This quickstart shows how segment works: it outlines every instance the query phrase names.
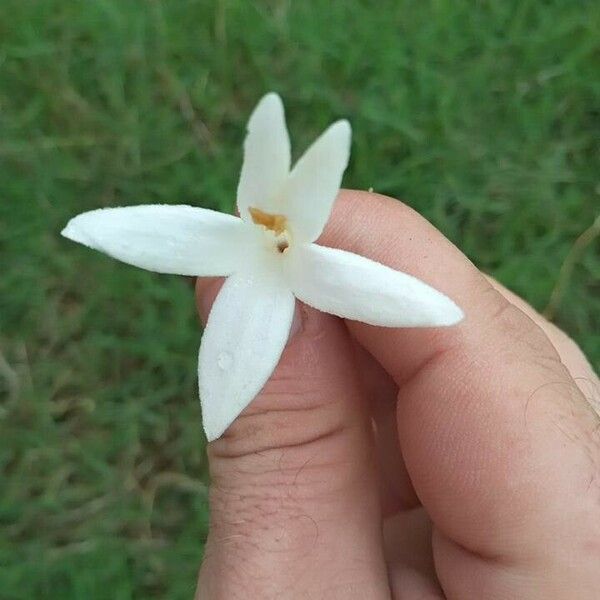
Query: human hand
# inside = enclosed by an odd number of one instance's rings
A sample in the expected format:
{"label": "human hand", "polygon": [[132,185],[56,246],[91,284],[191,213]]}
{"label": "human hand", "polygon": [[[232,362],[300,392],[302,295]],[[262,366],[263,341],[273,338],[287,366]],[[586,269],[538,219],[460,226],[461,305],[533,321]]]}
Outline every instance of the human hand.
{"label": "human hand", "polygon": [[[518,298],[487,278],[421,216],[398,202],[375,194],[342,191],[320,243],[352,251],[419,277],[456,300],[467,318],[456,327],[429,329],[385,329],[338,319],[301,305],[298,323],[277,369],[260,394],[222,436],[208,446],[212,482],[210,531],[196,595],[203,600],[245,598],[408,599],[596,599],[600,597],[600,420],[596,403],[600,382],[575,344]],[[200,311],[205,318],[220,282],[198,280]]]}

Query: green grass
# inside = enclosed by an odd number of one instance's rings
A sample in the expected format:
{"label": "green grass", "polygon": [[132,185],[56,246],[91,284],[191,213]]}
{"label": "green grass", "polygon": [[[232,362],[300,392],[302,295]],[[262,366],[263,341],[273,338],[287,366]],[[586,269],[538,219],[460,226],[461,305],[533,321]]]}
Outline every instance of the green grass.
{"label": "green grass", "polygon": [[[70,216],[94,207],[143,203],[187,203],[232,210],[246,118],[260,95],[273,88],[284,96],[297,153],[334,118],[349,117],[354,127],[353,156],[344,184],[401,197],[428,217],[474,261],[542,310],[547,305],[569,251],[598,214],[600,203],[600,37],[600,6],[597,2],[553,0],[384,0],[248,1],[167,0],[1,0],[0,5],[0,519],[0,598],[190,598],[207,529],[206,464],[194,373],[199,335],[190,280],[138,271],[61,239],[58,233]],[[600,255],[597,238],[577,252],[556,297],[556,321],[580,343],[596,366],[600,360]]]}

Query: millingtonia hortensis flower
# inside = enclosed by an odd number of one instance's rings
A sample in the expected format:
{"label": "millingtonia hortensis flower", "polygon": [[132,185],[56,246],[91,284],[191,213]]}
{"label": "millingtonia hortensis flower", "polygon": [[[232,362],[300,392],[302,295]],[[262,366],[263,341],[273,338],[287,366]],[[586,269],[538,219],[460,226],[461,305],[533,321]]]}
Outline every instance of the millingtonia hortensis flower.
{"label": "millingtonia hortensis flower", "polygon": [[64,236],[134,266],[161,273],[194,276],[223,276],[227,278],[215,301],[202,338],[198,364],[199,386],[205,432],[209,441],[218,438],[260,391],[277,365],[288,338],[297,299],[321,311],[345,318],[383,327],[425,327],[453,325],[462,319],[464,313],[449,298],[416,278],[350,252],[315,244],[328,219],[349,158],[351,129],[347,120],[337,121],[326,130],[291,168],[290,145],[281,97],[271,92],[262,98],[250,118],[244,148],[244,159],[237,192],[237,205],[240,217],[186,205],[148,205],[94,210],[74,217],[62,232]]}

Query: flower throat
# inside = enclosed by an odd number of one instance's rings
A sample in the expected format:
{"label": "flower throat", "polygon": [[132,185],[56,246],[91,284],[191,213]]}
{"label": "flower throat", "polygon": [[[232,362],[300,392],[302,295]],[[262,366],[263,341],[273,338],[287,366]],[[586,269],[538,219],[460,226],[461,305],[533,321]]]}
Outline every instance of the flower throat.
{"label": "flower throat", "polygon": [[257,208],[249,207],[249,212],[254,223],[262,226],[266,229],[273,232],[276,237],[276,243],[278,251],[282,254],[289,246],[287,227],[287,218],[283,215],[267,213]]}

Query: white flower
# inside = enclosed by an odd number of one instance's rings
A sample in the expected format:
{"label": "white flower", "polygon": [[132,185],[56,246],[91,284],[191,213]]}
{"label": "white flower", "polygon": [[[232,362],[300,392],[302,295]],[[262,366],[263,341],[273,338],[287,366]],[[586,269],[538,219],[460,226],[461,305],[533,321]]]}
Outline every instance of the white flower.
{"label": "white flower", "polygon": [[150,205],[94,210],[73,218],[62,232],[65,237],[101,251],[128,264],[157,272],[195,276],[228,276],[210,312],[199,352],[199,386],[205,432],[209,441],[218,438],[261,389],[274,370],[285,347],[293,317],[296,299],[327,313],[380,326],[392,327],[447,326],[459,322],[464,314],[450,299],[416,278],[355,254],[315,244],[329,217],[349,156],[351,129],[347,120],[336,121],[319,137],[290,171],[290,145],[281,98],[272,92],[261,99],[250,119],[244,147],[244,160],[237,192],[237,205],[241,218],[205,209],[180,205]]}

